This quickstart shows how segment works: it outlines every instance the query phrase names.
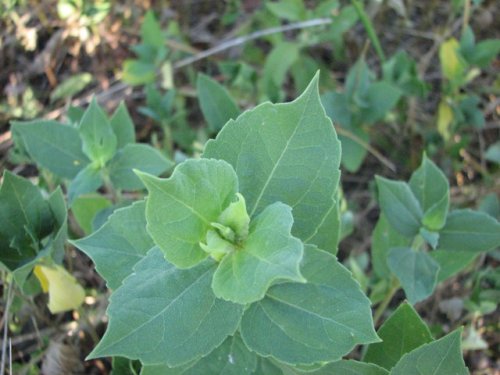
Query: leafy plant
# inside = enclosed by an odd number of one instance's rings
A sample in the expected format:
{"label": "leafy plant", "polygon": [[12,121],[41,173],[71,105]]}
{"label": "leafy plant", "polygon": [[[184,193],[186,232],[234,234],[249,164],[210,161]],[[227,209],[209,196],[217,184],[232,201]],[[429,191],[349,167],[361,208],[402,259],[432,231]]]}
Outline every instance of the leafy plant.
{"label": "leafy plant", "polygon": [[[73,276],[66,271],[61,265],[64,257],[64,249],[67,233],[67,213],[62,190],[58,189],[45,199],[41,191],[28,180],[6,171],[3,176],[3,182],[0,188],[0,220],[1,224],[0,235],[0,268],[8,271],[12,276],[17,286],[26,294],[35,294],[40,291],[40,285],[36,279],[44,279],[41,283],[44,291],[50,293],[49,309],[54,313],[76,308],[81,304],[84,296],[83,290],[76,282]],[[60,282],[57,277],[65,278],[65,283]]]}
{"label": "leafy plant", "polygon": [[135,190],[143,188],[141,181],[133,173],[134,168],[158,175],[170,169],[173,164],[157,150],[148,145],[134,143],[135,137],[134,126],[125,106],[121,104],[109,120],[101,108],[94,99],[85,112],[75,121],[78,125],[64,124],[54,121],[13,122],[12,127],[18,147],[25,151],[37,164],[62,178],[71,180],[68,189],[68,199],[70,206],[76,197],[82,194],[93,192],[105,185],[113,193],[117,194],[122,190]]}
{"label": "leafy plant", "polygon": [[[162,179],[143,172],[136,172],[149,191],[146,200],[115,211],[101,228],[89,236],[73,242],[94,261],[99,272],[113,291],[108,310],[109,324],[104,337],[88,358],[115,356],[142,361],[142,375],[169,374],[223,373],[246,374],[325,374],[337,371],[357,371],[364,374],[406,374],[424,364],[429,369],[441,369],[436,352],[444,351],[458,373],[467,373],[460,355],[460,335],[458,331],[434,342],[423,322],[410,306],[403,305],[379,332],[383,344],[374,331],[369,301],[350,273],[335,257],[341,224],[338,193],[340,153],[339,141],[319,99],[317,75],[303,94],[293,102],[285,104],[264,103],[228,122],[215,139],[208,142],[202,158],[187,160],[177,166],[170,178]],[[446,250],[464,238],[453,237],[453,214],[448,216],[448,184],[443,180],[440,189],[429,191],[429,178],[441,178],[441,172],[425,157],[423,164],[405,188],[399,183],[378,179],[382,210],[402,223],[403,237],[421,235],[430,241],[437,230]],[[397,334],[389,334],[392,320],[405,320],[404,330],[425,332],[400,349]],[[364,362],[340,360],[358,344],[370,344]],[[387,365],[372,345],[386,345],[399,354]],[[409,210],[399,195],[415,194]],[[412,210],[417,211],[425,225],[421,232]],[[500,240],[493,234],[491,244],[499,244]]]}
{"label": "leafy plant", "polygon": [[[377,186],[382,214],[374,231],[373,263],[376,274],[383,278],[394,277],[398,280],[410,302],[414,304],[430,296],[434,290],[437,283],[455,274],[466,267],[479,253],[495,249],[500,244],[500,223],[492,217],[484,213],[467,209],[460,209],[449,211],[449,188],[447,179],[434,163],[424,155],[421,166],[413,173],[408,183],[377,177]],[[393,285],[393,292],[398,288]]]}

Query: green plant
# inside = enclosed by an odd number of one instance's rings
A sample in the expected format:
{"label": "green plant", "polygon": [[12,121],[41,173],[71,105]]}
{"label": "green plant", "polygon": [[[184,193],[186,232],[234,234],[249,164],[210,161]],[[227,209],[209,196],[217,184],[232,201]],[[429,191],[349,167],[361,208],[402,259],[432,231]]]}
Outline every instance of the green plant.
{"label": "green plant", "polygon": [[[375,335],[369,301],[349,272],[335,257],[341,225],[338,193],[340,148],[334,129],[321,104],[315,77],[304,93],[293,102],[285,104],[264,103],[228,122],[214,140],[208,142],[202,158],[188,160],[178,165],[169,179],[162,179],[137,171],[148,191],[147,199],[116,211],[98,231],[73,243],[93,259],[98,271],[113,291],[108,310],[109,324],[104,337],[88,358],[115,356],[142,361],[142,375],[163,374],[286,374],[321,374],[357,371],[362,374],[409,374],[424,366],[426,373],[467,374],[460,352],[460,334],[458,330],[434,342],[426,326],[410,306],[402,305]],[[385,216],[396,229],[386,229],[403,238],[420,236],[435,247],[437,241],[445,251],[461,250],[470,254],[500,245],[498,222],[481,214],[466,211],[448,214],[449,196],[447,183],[438,169],[426,157],[408,185],[379,178],[380,203]],[[340,360],[358,344],[369,344],[364,362]],[[468,234],[453,233],[464,219],[479,221],[473,240]],[[413,290],[401,279],[412,303],[423,298],[419,290]],[[404,335],[416,335],[414,342],[400,342],[400,332]],[[414,282],[428,284],[424,273]],[[385,351],[397,353],[387,362]],[[435,190],[428,184],[429,178],[438,183]],[[378,254],[377,260],[382,263],[387,260]],[[110,259],[109,253],[120,255]]]}
{"label": "green plant", "polygon": [[28,154],[31,159],[44,168],[61,178],[71,180],[68,187],[68,199],[70,206],[75,198],[83,194],[93,192],[105,185],[111,194],[117,195],[122,190],[137,190],[143,188],[141,181],[133,173],[134,168],[158,175],[170,169],[173,164],[157,150],[146,144],[136,144],[134,126],[126,108],[122,103],[109,120],[101,108],[94,99],[87,110],[82,113],[73,110],[73,124],[65,124],[54,121],[13,122],[12,127],[17,147]]}

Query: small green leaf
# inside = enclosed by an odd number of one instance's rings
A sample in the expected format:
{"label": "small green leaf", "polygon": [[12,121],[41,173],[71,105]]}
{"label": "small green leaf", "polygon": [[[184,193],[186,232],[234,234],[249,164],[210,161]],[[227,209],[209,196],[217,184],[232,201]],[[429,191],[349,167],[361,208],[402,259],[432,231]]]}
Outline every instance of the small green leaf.
{"label": "small green leaf", "polygon": [[92,160],[97,163],[101,167],[105,165],[113,156],[116,150],[117,142],[117,138],[108,120],[106,115],[102,109],[97,103],[96,99],[94,98],[84,114],[79,125],[79,130],[83,143],[82,151]]}
{"label": "small green leaf", "polygon": [[271,287],[263,300],[252,304],[245,312],[241,324],[240,332],[244,341],[249,348],[262,356],[271,356],[282,362],[290,364],[313,364],[318,362],[339,360],[342,356],[350,352],[355,345],[362,343],[369,343],[379,341],[373,327],[370,303],[350,274],[333,256],[312,246],[306,246],[301,271],[308,282],[304,284],[286,282]]}
{"label": "small green leaf", "polygon": [[100,211],[108,207],[112,204],[110,200],[98,194],[91,194],[82,196],[74,200],[71,209],[76,221],[82,229],[86,235],[92,234],[92,222],[96,214]]}
{"label": "small green leaf", "polygon": [[127,109],[127,108],[123,102],[121,102],[113,114],[110,120],[110,124],[117,139],[117,149],[119,150],[125,146],[125,145],[130,144],[135,142],[135,129],[134,124]]}
{"label": "small green leaf", "polygon": [[485,156],[486,159],[490,161],[495,163],[500,164],[500,141],[498,141],[490,146],[486,151]]}
{"label": "small green leaf", "polygon": [[157,176],[171,169],[174,164],[157,150],[149,145],[143,144],[128,144],[118,151],[108,165],[110,178],[114,188],[129,190],[134,190],[143,189],[144,185],[134,172],[133,169],[156,176]]}
{"label": "small green leaf", "polygon": [[300,282],[305,282],[299,270],[299,265],[302,258],[303,246],[300,241],[290,235],[293,219],[290,207],[277,201],[268,207],[252,220],[248,238],[233,252],[223,258],[214,275],[212,286],[216,297],[242,304],[248,304],[262,299],[273,282],[279,280],[288,280]]}
{"label": "small green leaf", "polygon": [[109,288],[114,289],[118,288],[126,277],[132,273],[133,266],[139,262],[154,245],[146,230],[146,226],[145,209],[146,205],[144,201],[139,201],[127,207],[116,210],[102,227],[91,235],[82,239],[73,242],[73,244],[90,257],[95,264],[98,272],[106,281]]}
{"label": "small green leaf", "polygon": [[95,358],[105,356],[121,356],[131,359],[139,359],[145,365],[164,363],[173,367],[182,365],[205,356],[221,344],[230,335],[234,334],[243,312],[243,306],[217,299],[211,290],[210,284],[215,266],[214,262],[209,260],[187,270],[181,270],[166,261],[160,249],[153,249],[134,267],[134,271],[112,295],[108,309],[109,322],[107,330],[103,338],[88,358]]}
{"label": "small green leaf", "polygon": [[84,168],[83,168],[71,182],[68,188],[68,203],[71,207],[76,198],[81,195],[88,193],[92,193],[102,186],[103,180],[101,176],[101,172],[92,165],[88,165]]}
{"label": "small green leaf", "polygon": [[3,182],[0,188],[0,243],[1,247],[0,262],[11,271],[15,270],[36,257],[41,248],[41,240],[51,232],[53,223],[53,216],[48,202],[44,200],[39,189],[28,180],[13,174],[6,170],[3,176]]}
{"label": "small green leaf", "polygon": [[180,367],[172,368],[165,365],[144,366],[141,375],[235,375],[248,375],[252,374],[259,375],[254,372],[257,366],[257,356],[248,350],[238,334],[226,339],[224,343],[207,356],[197,361]]}
{"label": "small green leaf", "polygon": [[445,227],[440,231],[439,249],[450,251],[456,251],[479,252],[488,251],[500,246],[500,223],[490,216],[484,213],[466,209],[464,210],[458,210],[451,212],[448,216]]}
{"label": "small green leaf", "polygon": [[429,255],[421,251],[416,251],[407,247],[392,248],[388,256],[388,266],[393,273],[399,280],[409,301],[414,304],[430,296],[433,292],[437,282],[437,277],[439,270],[439,264]]}
{"label": "small green leaf", "polygon": [[269,2],[265,4],[267,8],[274,16],[290,21],[298,21],[302,20],[305,15],[306,17],[306,10],[303,0],[283,0],[276,2]]}
{"label": "small green leaf", "polygon": [[233,200],[238,189],[238,179],[232,167],[227,162],[204,159],[190,159],[178,165],[169,179],[160,179],[150,175],[138,173],[149,192],[146,208],[147,229],[156,244],[160,247],[168,261],[181,268],[188,268],[195,265],[205,259],[208,255],[200,246],[200,242],[204,241],[207,233],[222,212]]}
{"label": "small green leaf", "polygon": [[464,363],[460,346],[461,328],[436,341],[423,345],[402,357],[401,359],[391,371],[391,375],[421,375],[425,374],[454,375],[468,375],[469,373]]}
{"label": "small green leaf", "polygon": [[12,131],[20,136],[29,154],[33,161],[57,175],[66,178],[71,179],[75,177],[81,169],[85,167],[90,161],[82,151],[82,143],[78,131],[74,127],[54,121],[31,121],[29,122],[12,122]]}
{"label": "small green leaf", "polygon": [[145,15],[141,27],[141,34],[142,42],[146,44],[154,47],[159,49],[164,46],[165,42],[165,38],[162,31],[161,27],[155,16],[154,11],[148,10]]}
{"label": "small green leaf", "polygon": [[453,276],[464,269],[474,261],[479,255],[478,253],[465,251],[454,251],[451,254],[449,251],[437,249],[437,250],[430,252],[430,256],[439,264],[440,268],[438,275],[438,283],[439,283]]}
{"label": "small green leaf", "polygon": [[400,181],[392,181],[376,175],[376,180],[379,193],[379,202],[382,211],[389,222],[394,228],[402,234],[408,237],[413,237],[418,233],[420,226],[420,221],[423,215],[422,210],[418,201],[415,197],[408,184]]}
{"label": "small green leaf", "polygon": [[379,81],[381,82],[376,82],[370,85],[367,90],[365,99],[367,103],[365,108],[362,107],[359,116],[359,122],[363,124],[371,125],[383,119],[387,114],[397,103],[403,93],[395,86],[389,82]]}
{"label": "small green leaf", "polygon": [[373,232],[372,237],[372,263],[374,271],[379,278],[389,278],[391,273],[387,265],[387,259],[390,248],[407,246],[410,244],[410,240],[406,237],[402,235],[390,225],[384,214],[381,214]]}
{"label": "small green leaf", "polygon": [[403,302],[384,323],[377,332],[382,341],[381,343],[370,344],[362,361],[374,363],[388,370],[390,370],[401,358],[405,354],[433,340],[428,327],[411,305]]}
{"label": "small green leaf", "polygon": [[338,207],[335,199],[339,181],[340,145],[331,122],[326,115],[319,99],[317,75],[303,94],[293,102],[284,104],[264,103],[238,117],[235,121],[229,121],[215,139],[208,142],[203,157],[222,159],[231,164],[237,173],[241,192],[245,198],[250,216],[255,216],[272,203],[280,201],[293,208],[294,225],[291,233],[306,243],[313,243],[328,251],[336,252],[339,227],[338,218]]}
{"label": "small green leaf", "polygon": [[272,50],[267,57],[264,65],[262,83],[264,87],[264,90],[268,98],[273,101],[281,99],[281,88],[285,80],[287,73],[292,65],[298,60],[300,51],[298,43],[283,42],[279,42]]}
{"label": "small green leaf", "polygon": [[91,83],[92,79],[92,75],[89,73],[80,73],[70,77],[66,79],[57,86],[52,92],[50,96],[50,101],[53,102],[59,99],[63,99],[72,97],[78,93]]}
{"label": "small green leaf", "polygon": [[424,239],[432,248],[432,249],[436,249],[437,246],[439,241],[439,234],[438,232],[430,231],[423,227],[421,227],[419,233]]}
{"label": "small green leaf", "polygon": [[422,162],[420,166],[412,175],[409,182],[410,187],[413,193],[418,200],[423,210],[424,214],[422,221],[427,228],[434,231],[441,229],[445,224],[449,206],[449,184],[447,179],[441,170],[424,154]]}
{"label": "small green leaf", "polygon": [[122,80],[128,84],[133,86],[138,85],[142,85],[152,83],[156,80],[156,68],[154,64],[150,62],[145,62],[137,60],[131,59],[126,59],[123,65],[123,71]]}
{"label": "small green leaf", "polygon": [[240,111],[235,102],[224,87],[208,76],[200,73],[197,80],[197,89],[198,97],[201,109],[211,131],[214,133],[218,132],[230,119],[236,119],[240,113]]}
{"label": "small green leaf", "polygon": [[459,81],[463,78],[465,71],[466,66],[464,61],[462,57],[459,52],[459,42],[454,38],[452,38],[441,44],[439,52],[439,56],[441,64],[442,72],[444,77],[451,81]]}

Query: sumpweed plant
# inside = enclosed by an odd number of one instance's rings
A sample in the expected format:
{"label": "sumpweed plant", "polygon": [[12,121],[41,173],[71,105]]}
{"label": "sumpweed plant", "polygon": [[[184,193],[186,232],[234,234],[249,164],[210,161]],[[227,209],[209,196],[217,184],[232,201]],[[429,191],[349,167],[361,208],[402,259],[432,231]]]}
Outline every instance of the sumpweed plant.
{"label": "sumpweed plant", "polygon": [[[335,131],[321,104],[316,76],[301,96],[291,103],[279,104],[264,103],[226,123],[216,138],[208,142],[201,158],[187,160],[177,166],[171,176],[165,180],[143,172],[136,172],[148,190],[146,199],[115,211],[98,231],[73,243],[93,259],[98,270],[112,290],[108,311],[109,321],[107,332],[88,358],[110,356],[141,361],[143,375],[162,374],[326,374],[355,372],[361,374],[406,374],[416,372],[447,374],[468,374],[460,350],[460,329],[436,341],[411,305],[404,304],[375,332],[369,300],[351,274],[335,257],[340,233],[339,190],[341,147]],[[398,236],[414,243],[442,249],[452,258],[457,250],[474,253],[500,245],[499,223],[470,211],[449,212],[449,188],[438,168],[426,157],[408,185],[379,178],[378,185],[385,225]],[[432,274],[432,288],[413,290],[390,261],[402,254],[409,257],[409,264],[421,265],[420,252],[427,263],[440,264],[423,250],[418,252],[406,244],[392,247],[376,259],[387,268],[384,278],[394,272],[412,303],[430,295],[437,277]],[[369,345],[363,361],[342,360],[356,345]],[[457,230],[468,220],[478,220],[475,237]],[[427,284],[427,272],[413,282]],[[441,182],[434,189],[428,181]],[[415,339],[401,341],[402,336]]]}

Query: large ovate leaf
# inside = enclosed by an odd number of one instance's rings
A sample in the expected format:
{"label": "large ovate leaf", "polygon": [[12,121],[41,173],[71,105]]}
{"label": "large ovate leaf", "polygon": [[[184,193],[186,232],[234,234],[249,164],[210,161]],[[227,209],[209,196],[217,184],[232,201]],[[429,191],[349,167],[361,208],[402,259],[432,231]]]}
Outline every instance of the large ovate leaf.
{"label": "large ovate leaf", "polygon": [[387,375],[390,373],[383,368],[371,363],[365,363],[353,360],[340,360],[325,365],[315,370],[303,370],[277,363],[280,371],[279,375]]}
{"label": "large ovate leaf", "polygon": [[187,270],[182,270],[167,262],[159,249],[153,249],[134,267],[134,271],[112,295],[108,309],[109,323],[105,335],[89,356],[91,358],[106,356],[120,356],[132,359],[139,359],[145,365],[165,363],[172,367],[183,365],[205,356],[221,344],[230,335],[234,333],[239,323],[243,310],[243,306],[217,299],[213,293],[210,285],[215,266],[214,262],[209,260]]}
{"label": "large ovate leaf", "polygon": [[128,144],[119,150],[110,162],[108,167],[111,181],[115,188],[127,190],[136,190],[144,188],[143,183],[133,171],[135,169],[142,172],[157,176],[165,172],[173,167],[173,162],[162,155],[160,151],[146,144]]}
{"label": "large ovate leaf", "polygon": [[227,162],[204,159],[192,160],[184,162],[177,166],[170,178],[166,179],[161,179],[143,173],[139,174],[149,193],[146,206],[147,229],[154,241],[164,253],[167,260],[180,268],[187,268],[197,264],[209,255],[200,246],[200,242],[205,241],[206,233],[211,228],[211,223],[216,222],[220,214],[233,200],[238,189],[238,179],[232,167]]}
{"label": "large ovate leaf", "polygon": [[257,366],[257,356],[248,350],[238,334],[225,339],[224,343],[207,356],[197,361],[180,367],[172,368],[165,365],[155,365],[143,367],[141,375],[233,375],[249,375],[251,374],[260,375],[254,372]]}
{"label": "large ovate leaf", "polygon": [[231,119],[236,119],[240,112],[240,111],[235,102],[229,94],[227,90],[216,81],[206,75],[199,73],[197,81],[197,90],[198,98],[202,112],[208,124],[209,128],[213,133],[218,132],[223,127],[225,123]]}
{"label": "large ovate leaf", "polygon": [[423,214],[422,209],[418,201],[407,183],[399,181],[394,181],[378,176],[376,178],[379,196],[379,203],[382,211],[391,225],[398,231],[405,236],[409,237],[413,237],[419,232],[420,224]]}
{"label": "large ovate leaf", "polygon": [[116,150],[117,144],[117,138],[109,121],[106,115],[102,109],[97,103],[96,99],[94,98],[82,117],[78,128],[83,144],[82,149],[85,154],[88,157],[99,166],[104,166],[113,156]]}
{"label": "large ovate leaf", "polygon": [[427,253],[420,251],[416,251],[408,247],[398,247],[390,250],[387,261],[389,268],[399,280],[409,301],[413,304],[423,300],[431,295],[437,283],[437,277],[439,270],[439,264]]}
{"label": "large ovate leaf", "polygon": [[468,375],[469,373],[463,361],[460,344],[461,328],[440,339],[424,345],[404,355],[392,370],[391,375],[425,375],[429,374],[442,375]]}
{"label": "large ovate leaf", "polygon": [[401,234],[392,227],[386,218],[384,214],[381,214],[372,234],[372,244],[371,248],[372,256],[372,264],[375,274],[380,278],[389,278],[391,273],[387,263],[387,259],[390,249],[396,247],[400,247],[409,245],[410,240]]}
{"label": "large ovate leaf", "polygon": [[318,362],[339,360],[342,356],[350,352],[355,345],[362,343],[369,343],[379,341],[373,327],[370,303],[350,274],[332,255],[310,246],[306,246],[301,270],[308,283],[281,283],[270,288],[264,299],[251,305],[245,312],[241,324],[240,332],[245,343],[253,351],[263,356],[271,356],[282,362],[294,365],[299,364],[313,364]]}
{"label": "large ovate leaf", "polygon": [[124,147],[125,145],[130,144],[135,142],[135,128],[133,122],[127,109],[124,103],[121,102],[113,114],[110,120],[110,124],[117,139],[117,146],[116,146],[118,150]]}
{"label": "large ovate leaf", "polygon": [[92,232],[92,223],[96,215],[102,210],[111,206],[112,204],[110,200],[99,194],[90,194],[81,196],[74,201],[71,208],[74,218],[85,234],[86,235],[90,235]]}
{"label": "large ovate leaf", "polygon": [[410,187],[421,206],[424,213],[422,221],[426,227],[432,230],[440,230],[445,224],[449,206],[449,184],[447,179],[441,170],[424,154],[421,166],[413,173],[409,182]]}
{"label": "large ovate leaf", "polygon": [[[306,243],[313,243],[328,251],[335,252],[337,247],[338,228],[335,228],[332,211],[336,209],[336,203],[333,198],[338,187],[340,155],[340,145],[332,125],[321,104],[318,93],[318,76],[316,76],[303,94],[293,102],[284,104],[263,103],[252,110],[246,112],[233,121],[229,121],[219,134],[216,139],[208,142],[205,149],[204,157],[225,160],[233,166],[238,176],[240,191],[246,199],[250,215],[255,216],[272,203],[280,201],[293,208],[294,225],[291,233]],[[315,237],[319,231],[330,232],[330,236]]]}
{"label": "large ovate leaf", "polygon": [[62,124],[55,121],[32,121],[28,122],[12,122],[12,130],[15,134],[19,135],[27,151],[32,159],[42,167],[47,169],[60,177],[71,179],[75,177],[79,171],[89,163],[89,160],[82,150],[82,143],[77,129],[71,126]]}
{"label": "large ovate leaf", "polygon": [[0,188],[0,261],[9,271],[14,271],[36,257],[42,246],[41,240],[52,231],[54,220],[49,204],[43,197],[39,189],[28,180],[15,175],[8,171],[4,171],[3,182]]}
{"label": "large ovate leaf", "polygon": [[109,288],[114,289],[118,288],[126,277],[132,273],[133,266],[139,262],[154,245],[146,230],[146,226],[145,209],[146,205],[144,201],[134,203],[130,206],[116,210],[102,227],[91,235],[82,239],[73,242],[73,244],[90,257],[95,264],[98,272],[106,281]]}
{"label": "large ovate leaf", "polygon": [[369,345],[364,357],[363,361],[374,363],[388,370],[390,370],[400,359],[405,354],[417,348],[422,345],[434,341],[428,327],[411,305],[405,302],[399,306],[389,318],[384,323],[377,332],[382,342]]}
{"label": "large ovate leaf", "polygon": [[303,252],[303,246],[301,241],[291,236],[290,232],[293,222],[290,206],[277,202],[268,207],[252,220],[248,237],[240,247],[223,258],[214,275],[212,286],[217,297],[242,304],[248,304],[262,299],[268,289],[275,280],[288,280],[300,282],[305,281],[301,275],[299,267]]}
{"label": "large ovate leaf", "polygon": [[477,252],[488,251],[500,246],[500,223],[492,217],[485,213],[466,209],[464,210],[457,210],[450,213],[447,219],[446,224],[440,232],[439,249],[450,251],[458,251]]}
{"label": "large ovate leaf", "polygon": [[453,276],[464,269],[473,262],[474,259],[480,255],[474,252],[464,251],[454,251],[451,254],[449,251],[437,249],[437,250],[430,252],[430,256],[439,264],[440,268],[438,275],[438,283],[443,281]]}

